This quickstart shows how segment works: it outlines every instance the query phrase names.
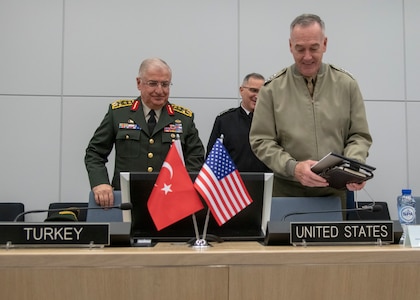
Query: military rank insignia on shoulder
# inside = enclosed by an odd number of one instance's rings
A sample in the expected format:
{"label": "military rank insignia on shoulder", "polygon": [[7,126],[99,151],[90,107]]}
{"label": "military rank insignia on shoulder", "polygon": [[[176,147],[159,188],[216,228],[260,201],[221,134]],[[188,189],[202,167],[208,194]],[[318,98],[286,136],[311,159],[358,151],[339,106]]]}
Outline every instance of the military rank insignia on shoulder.
{"label": "military rank insignia on shoulder", "polygon": [[278,72],[272,75],[265,81],[264,85],[266,85],[270,83],[273,79],[277,78],[286,73],[287,68],[282,69],[280,72]]}
{"label": "military rank insignia on shoulder", "polygon": [[124,107],[131,106],[133,104],[134,100],[132,99],[122,99],[114,101],[111,105],[112,110],[118,109]]}
{"label": "military rank insignia on shoulder", "polygon": [[353,79],[354,79],[353,74],[342,68],[336,66],[332,64],[330,64],[331,67],[336,70],[346,74],[352,78]]}
{"label": "military rank insignia on shoulder", "polygon": [[225,114],[233,111],[237,109],[235,108],[230,108],[228,109],[227,109],[219,113],[218,116],[221,116]]}
{"label": "military rank insignia on shoulder", "polygon": [[189,117],[192,117],[193,114],[191,110],[187,108],[174,104],[172,104],[172,106],[175,112],[177,112]]}

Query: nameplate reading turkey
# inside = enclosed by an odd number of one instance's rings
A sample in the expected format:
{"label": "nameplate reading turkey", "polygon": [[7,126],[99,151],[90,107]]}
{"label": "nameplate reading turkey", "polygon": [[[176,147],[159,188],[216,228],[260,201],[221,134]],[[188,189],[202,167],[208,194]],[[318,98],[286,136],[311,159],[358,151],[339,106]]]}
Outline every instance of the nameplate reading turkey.
{"label": "nameplate reading turkey", "polygon": [[290,222],[290,242],[294,245],[317,244],[352,244],[393,243],[393,221],[345,221],[341,222]]}
{"label": "nameplate reading turkey", "polygon": [[34,223],[6,223],[0,223],[0,246],[5,244],[11,246],[15,245],[38,246],[46,245],[53,246],[68,246],[73,245],[102,246],[109,245],[110,241],[109,224],[105,223],[56,222]]}

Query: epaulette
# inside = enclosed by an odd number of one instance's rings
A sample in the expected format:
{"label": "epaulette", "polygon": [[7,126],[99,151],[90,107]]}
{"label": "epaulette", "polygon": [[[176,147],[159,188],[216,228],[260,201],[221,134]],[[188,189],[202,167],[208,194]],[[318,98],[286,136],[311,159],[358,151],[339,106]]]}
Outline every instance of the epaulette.
{"label": "epaulette", "polygon": [[330,64],[331,67],[336,70],[344,73],[351,77],[353,79],[354,79],[353,75],[351,73],[344,69],[336,66],[332,64]]}
{"label": "epaulette", "polygon": [[219,113],[218,116],[221,116],[229,112],[236,110],[238,108],[231,108],[227,109]]}
{"label": "epaulette", "polygon": [[192,117],[193,114],[191,110],[187,108],[174,104],[172,104],[172,106],[175,112],[177,112],[189,117]]}
{"label": "epaulette", "polygon": [[273,79],[277,78],[285,73],[286,73],[287,68],[282,69],[280,72],[279,72],[272,75],[265,81],[264,85],[266,85],[272,81]]}
{"label": "epaulette", "polygon": [[111,105],[112,110],[118,109],[124,107],[131,106],[135,100],[131,99],[122,99],[114,101]]}

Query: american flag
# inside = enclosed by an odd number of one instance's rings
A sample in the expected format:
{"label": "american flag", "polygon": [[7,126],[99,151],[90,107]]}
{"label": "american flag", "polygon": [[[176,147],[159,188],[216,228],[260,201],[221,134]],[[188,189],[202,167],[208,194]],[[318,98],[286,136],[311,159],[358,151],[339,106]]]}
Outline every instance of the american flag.
{"label": "american flag", "polygon": [[252,200],[244,184],[240,175],[226,149],[219,139],[217,139],[194,183],[194,186],[204,199],[209,207],[212,214],[219,226],[221,226],[251,203]]}

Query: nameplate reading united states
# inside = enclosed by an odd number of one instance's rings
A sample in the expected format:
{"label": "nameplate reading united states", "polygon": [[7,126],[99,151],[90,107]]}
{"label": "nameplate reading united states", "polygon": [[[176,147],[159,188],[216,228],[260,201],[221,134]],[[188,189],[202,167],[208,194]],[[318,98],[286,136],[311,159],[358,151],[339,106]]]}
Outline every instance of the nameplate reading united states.
{"label": "nameplate reading united states", "polygon": [[357,244],[388,243],[393,243],[393,221],[344,221],[342,222],[290,222],[290,242],[295,245],[308,244]]}
{"label": "nameplate reading united states", "polygon": [[110,241],[109,224],[105,223],[56,222],[34,223],[28,223],[0,223],[0,245],[18,245],[35,246],[50,245],[54,246],[87,245],[91,245],[102,246],[109,245]]}

